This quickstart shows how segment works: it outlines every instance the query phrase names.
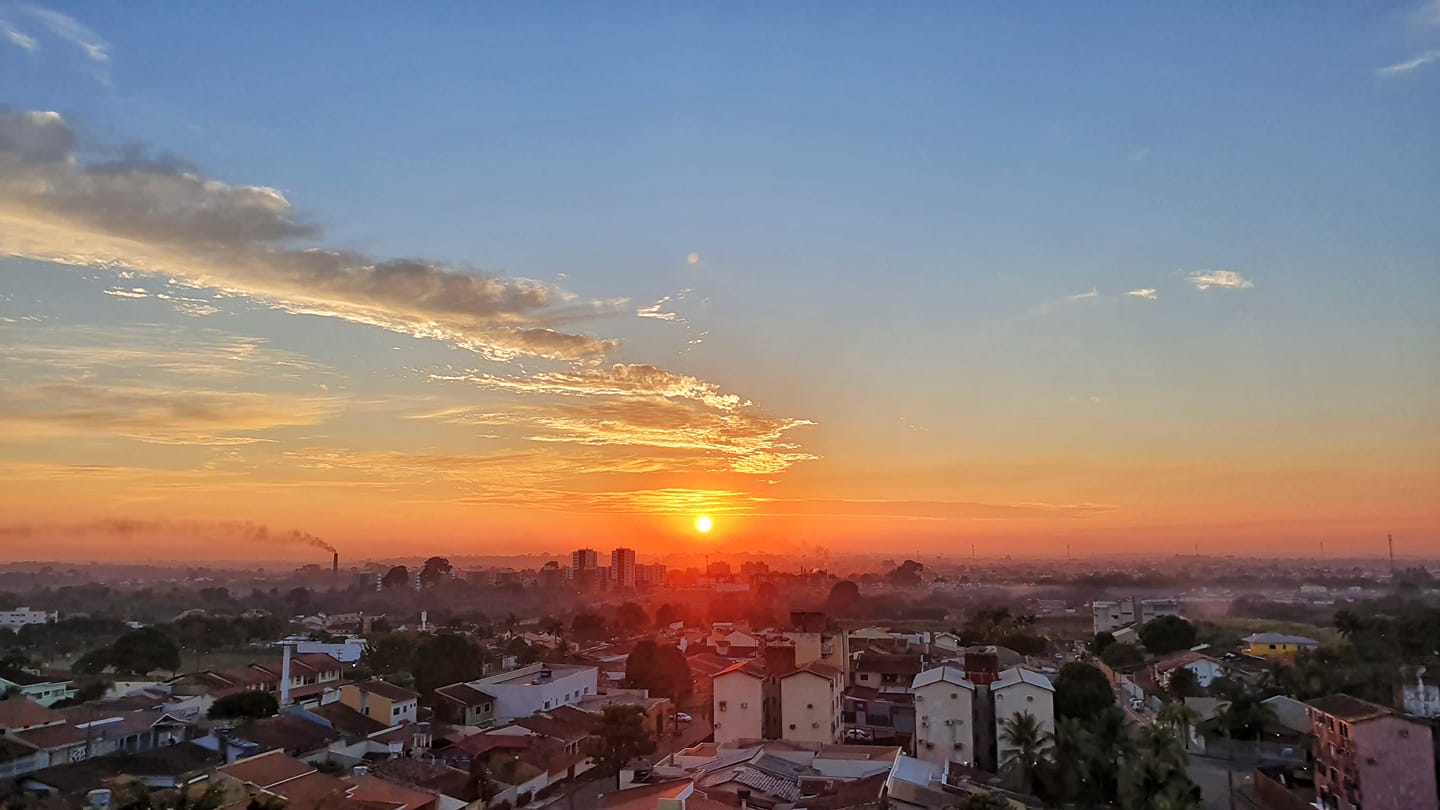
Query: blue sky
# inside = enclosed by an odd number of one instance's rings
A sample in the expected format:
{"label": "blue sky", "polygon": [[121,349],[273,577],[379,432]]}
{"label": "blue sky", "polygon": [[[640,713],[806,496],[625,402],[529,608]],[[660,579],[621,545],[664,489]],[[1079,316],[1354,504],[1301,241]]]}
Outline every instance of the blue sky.
{"label": "blue sky", "polygon": [[[1431,415],[1440,402],[1435,309],[1440,293],[1440,5],[1433,3],[1216,4],[1205,8],[1150,4],[991,6],[952,4],[556,4],[406,7],[320,3],[264,9],[206,4],[0,4],[0,104],[59,113],[93,160],[137,143],[227,184],[276,188],[318,232],[315,245],[553,284],[583,301],[628,301],[578,330],[624,341],[605,361],[649,364],[713,383],[774,413],[814,422],[801,443],[818,458],[775,472],[796,498],[863,497],[867,469],[917,477],[952,464],[1067,463],[1087,454],[1153,463],[1250,463],[1257,447],[1293,463],[1335,465],[1389,454],[1417,464],[1440,445]],[[209,319],[326,364],[370,395],[419,396],[428,375],[483,366],[450,345],[258,306]],[[0,293],[45,309],[58,321],[123,324],[142,318],[194,326],[162,304],[94,297],[107,272],[54,271],[46,256],[13,249],[0,262]],[[662,298],[684,323],[628,316]],[[1016,491],[1007,503],[1081,498],[1058,485],[1035,497]],[[1228,271],[1246,285],[1200,287],[1193,275]],[[973,500],[929,481],[913,498]],[[686,479],[685,488],[754,493],[753,487]],[[1413,518],[1436,543],[1434,513],[1412,503]],[[1165,520],[1203,507],[1168,502]],[[24,447],[36,460],[61,451]]]}

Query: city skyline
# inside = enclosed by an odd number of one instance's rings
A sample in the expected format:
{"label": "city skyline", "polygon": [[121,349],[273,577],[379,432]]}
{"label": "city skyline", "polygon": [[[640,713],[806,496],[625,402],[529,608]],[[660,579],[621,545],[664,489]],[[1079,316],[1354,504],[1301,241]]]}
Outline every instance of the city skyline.
{"label": "city skyline", "polygon": [[0,463],[0,560],[298,557],[331,545],[346,559],[626,548],[648,561],[670,553],[865,551],[996,558],[1188,553],[1381,557],[1392,532],[1407,558],[1440,554],[1440,236],[1432,213],[1440,208],[1440,5],[1434,1],[1293,9],[1065,8],[1023,21],[1000,10],[921,4],[900,12],[803,4],[722,14],[702,7],[470,8],[423,14],[318,4],[271,18],[204,6],[180,15],[84,4],[0,5]]}

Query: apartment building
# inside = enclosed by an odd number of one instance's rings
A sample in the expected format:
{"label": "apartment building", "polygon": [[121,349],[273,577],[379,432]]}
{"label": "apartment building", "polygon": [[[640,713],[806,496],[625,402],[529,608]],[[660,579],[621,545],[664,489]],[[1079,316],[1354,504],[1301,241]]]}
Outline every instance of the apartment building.
{"label": "apartment building", "polygon": [[1317,803],[1328,810],[1376,810],[1380,808],[1404,808],[1408,810],[1437,810],[1436,784],[1431,729],[1386,707],[1338,693],[1307,702],[1315,744],[1314,778]]}
{"label": "apartment building", "polygon": [[593,666],[538,663],[471,682],[469,687],[495,697],[494,722],[501,724],[566,705],[575,706],[585,698],[598,693],[598,668]]}
{"label": "apartment building", "polygon": [[780,739],[826,743],[837,743],[842,732],[841,719],[843,705],[844,675],[840,669],[815,660],[779,677]]}
{"label": "apartment building", "polygon": [[911,685],[915,708],[915,753],[917,759],[943,767],[948,762],[953,761],[969,765],[975,762],[975,741],[974,727],[976,686],[961,669],[946,665],[924,671],[915,676]]}

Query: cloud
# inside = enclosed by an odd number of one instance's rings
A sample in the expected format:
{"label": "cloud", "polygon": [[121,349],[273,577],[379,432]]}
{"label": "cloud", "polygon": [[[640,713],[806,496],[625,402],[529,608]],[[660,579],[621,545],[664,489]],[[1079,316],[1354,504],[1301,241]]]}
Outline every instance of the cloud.
{"label": "cloud", "polygon": [[1198,290],[1207,290],[1212,288],[1231,289],[1248,289],[1254,286],[1253,282],[1236,272],[1228,270],[1202,270],[1191,272],[1186,276],[1186,280]]}
{"label": "cloud", "polygon": [[1097,288],[1093,288],[1087,292],[1070,295],[1058,300],[1047,302],[1034,307],[1029,313],[1033,315],[1047,315],[1071,304],[1095,302],[1101,298]]}
{"label": "cloud", "polygon": [[285,385],[308,386],[328,371],[298,356],[268,348],[264,342],[203,331],[198,333],[152,327],[95,329],[75,326],[26,328],[24,341],[17,339],[18,327],[0,328],[0,377],[7,380],[5,397],[0,398],[0,434],[13,441],[31,441],[56,437],[127,438],[154,444],[225,446],[270,441],[259,433],[275,428],[320,423],[339,410],[344,399],[327,393],[253,389]]}
{"label": "cloud", "polygon": [[483,388],[537,394],[555,394],[569,396],[605,396],[654,397],[666,399],[689,399],[718,410],[732,412],[752,404],[735,395],[722,393],[717,385],[691,376],[672,373],[651,365],[639,364],[616,364],[608,369],[539,373],[526,377],[501,377],[470,372],[454,376],[432,375],[432,379],[469,382]]}
{"label": "cloud", "polygon": [[0,18],[0,34],[4,35],[5,39],[15,46],[32,53],[36,52],[39,48],[39,43],[35,38],[26,34],[15,27],[7,20]]}
{"label": "cloud", "polygon": [[1127,296],[1139,298],[1152,301],[1157,299],[1158,295],[1157,290],[1153,288],[1143,288],[1126,292]]}
{"label": "cloud", "polygon": [[21,6],[20,10],[37,21],[57,37],[79,49],[90,61],[104,63],[110,60],[108,44],[97,34],[74,18],[62,13],[47,9],[31,6]]}
{"label": "cloud", "polygon": [[651,318],[671,322],[685,323],[679,317],[675,312],[663,312],[661,311],[664,306],[672,301],[672,296],[664,296],[651,305],[637,309],[636,316],[643,318]]}
{"label": "cloud", "polygon": [[1415,70],[1440,59],[1440,50],[1430,50],[1406,61],[1379,68],[1375,70],[1376,75],[1383,77],[1392,77],[1410,73]]}
{"label": "cloud", "polygon": [[542,282],[459,271],[419,259],[379,259],[350,252],[295,246],[296,241],[317,236],[317,229],[297,216],[284,193],[275,188],[229,184],[206,178],[175,161],[131,154],[114,161],[82,161],[71,127],[57,113],[0,111],[0,255],[166,276],[193,287],[204,287],[250,298],[287,312],[338,318],[417,337],[445,341],[499,361],[529,356],[561,360],[594,358],[616,350],[619,342],[557,330],[557,322],[611,311],[619,302],[575,303],[572,295]]}

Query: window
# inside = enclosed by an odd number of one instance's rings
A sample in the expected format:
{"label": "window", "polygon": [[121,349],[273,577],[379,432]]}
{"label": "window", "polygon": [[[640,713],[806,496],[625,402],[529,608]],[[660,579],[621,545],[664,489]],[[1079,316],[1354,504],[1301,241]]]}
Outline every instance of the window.
{"label": "window", "polygon": [[958,693],[954,692],[950,693],[950,698],[953,700],[958,699]]}
{"label": "window", "polygon": [[547,709],[551,708],[551,701],[549,700],[545,700],[543,706],[546,710]]}
{"label": "window", "polygon": [[790,730],[794,730],[798,727],[793,723],[788,725]]}
{"label": "window", "polygon": [[864,681],[869,681],[869,673],[859,673],[859,680]]}
{"label": "window", "polygon": [[1397,731],[1400,738],[1409,738],[1409,729],[1401,729]]}
{"label": "window", "polygon": [[1027,702],[1033,702],[1034,700],[1034,696],[1027,696],[1026,698]]}
{"label": "window", "polygon": [[727,711],[727,701],[722,700],[718,702],[718,711],[723,712]]}
{"label": "window", "polygon": [[807,703],[806,708],[809,709],[813,709],[814,707],[813,703]]}

